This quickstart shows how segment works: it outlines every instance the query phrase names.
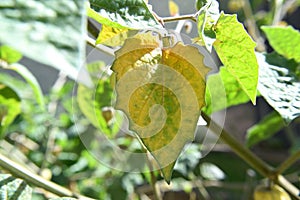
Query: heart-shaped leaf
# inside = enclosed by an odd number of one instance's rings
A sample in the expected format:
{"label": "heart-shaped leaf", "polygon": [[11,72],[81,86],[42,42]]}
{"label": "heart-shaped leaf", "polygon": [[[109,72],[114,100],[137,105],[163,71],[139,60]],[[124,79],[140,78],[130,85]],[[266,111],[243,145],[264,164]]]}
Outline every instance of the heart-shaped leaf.
{"label": "heart-shaped leaf", "polygon": [[[170,182],[174,164],[185,144],[194,139],[194,133],[201,109],[205,103],[204,99],[205,93],[205,76],[209,70],[203,63],[203,57],[195,47],[185,45],[179,42],[173,46],[162,48],[160,46],[161,39],[150,32],[139,34],[126,40],[124,46],[116,52],[116,59],[113,64],[112,69],[116,74],[116,87],[117,97],[116,108],[124,111],[129,119],[131,130],[135,131],[145,146],[152,154],[160,167],[166,181]],[[161,38],[164,41],[169,38]]]}

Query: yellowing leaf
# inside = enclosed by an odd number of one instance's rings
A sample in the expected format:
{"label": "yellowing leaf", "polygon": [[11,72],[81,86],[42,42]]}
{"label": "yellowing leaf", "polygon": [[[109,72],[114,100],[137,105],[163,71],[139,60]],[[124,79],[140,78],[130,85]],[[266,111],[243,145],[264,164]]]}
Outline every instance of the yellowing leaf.
{"label": "yellowing leaf", "polygon": [[179,8],[177,4],[172,0],[169,0],[169,11],[171,16],[175,16],[179,14]]}
{"label": "yellowing leaf", "polygon": [[205,76],[209,70],[203,63],[203,56],[199,53],[197,48],[190,46],[186,46],[179,42],[175,46],[168,48],[160,48],[160,40],[155,36],[150,33],[144,33],[135,36],[126,40],[124,46],[116,52],[116,59],[113,64],[112,69],[116,74],[116,83],[117,101],[115,107],[123,111],[129,119],[131,130],[135,131],[147,149],[153,156],[156,159],[166,181],[170,182],[173,169],[175,162],[184,146],[188,141],[192,141],[194,137],[194,133],[201,109],[204,105],[205,83]]}
{"label": "yellowing leaf", "polygon": [[117,28],[109,26],[104,25],[103,24],[102,29],[97,38],[96,43],[97,44],[102,44],[114,47],[117,46],[121,45],[125,42],[124,41],[128,36],[128,28]]}
{"label": "yellowing leaf", "polygon": [[247,33],[243,26],[237,19],[236,15],[228,15],[221,12],[220,18],[215,26],[216,40],[213,45],[217,53],[228,72],[234,76],[242,88],[249,97],[254,105],[256,101],[258,79],[258,65],[255,54],[254,49],[256,45]]}

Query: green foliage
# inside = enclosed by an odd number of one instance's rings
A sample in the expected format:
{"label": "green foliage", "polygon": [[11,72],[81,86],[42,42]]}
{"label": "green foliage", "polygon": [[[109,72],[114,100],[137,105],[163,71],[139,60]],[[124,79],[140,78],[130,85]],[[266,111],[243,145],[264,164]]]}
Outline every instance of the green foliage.
{"label": "green foliage", "polygon": [[49,1],[29,0],[22,0],[18,1],[0,1],[0,26],[2,30],[0,36],[0,42],[15,48],[23,54],[37,61],[54,67],[66,73],[72,78],[77,79],[77,72],[84,60],[84,42],[83,38],[86,32],[83,28],[85,25],[84,21],[86,17],[84,13],[85,8],[84,0]]}
{"label": "green foliage", "polygon": [[[198,25],[199,41],[197,41],[197,43],[204,44],[208,50],[210,52],[211,52],[214,41],[215,43],[216,38],[216,34],[214,30],[214,26],[215,26],[220,16],[219,7],[219,3],[215,0],[210,0],[202,7],[198,16]],[[202,1],[199,0],[198,3],[204,1],[200,0]]]}
{"label": "green foliage", "polygon": [[214,44],[214,47],[217,53],[228,72],[234,76],[242,88],[249,97],[255,105],[256,100],[258,79],[258,66],[255,54],[254,52],[255,44],[247,33],[242,24],[237,21],[236,15],[228,15],[221,13],[219,20],[215,26],[216,40]]}
{"label": "green foliage", "polygon": [[300,33],[292,27],[290,26],[286,27],[266,26],[261,27],[261,28],[264,32],[266,34],[267,38],[274,50],[288,59],[295,59],[295,61],[300,62]]}
{"label": "green foliage", "polygon": [[31,199],[32,194],[32,190],[23,180],[15,178],[8,174],[0,174],[0,199],[3,200],[13,200],[11,199],[26,200]]}
{"label": "green foliage", "polygon": [[271,65],[266,61],[265,55],[257,53],[257,57],[260,67],[260,79],[258,88],[260,93],[273,108],[282,116],[286,123],[290,123],[294,119],[300,115],[299,111],[300,107],[300,85],[299,80],[291,70],[287,68]]}
{"label": "green foliage", "polygon": [[6,128],[12,123],[18,114],[20,114],[21,110],[21,105],[19,96],[9,87],[1,83],[1,79],[0,82],[0,138],[2,138]]}
{"label": "green foliage", "polygon": [[2,60],[6,62],[8,64],[14,63],[19,61],[22,57],[22,54],[14,49],[6,45],[2,45],[1,47],[0,45],[0,60]]}
{"label": "green foliage", "polygon": [[129,0],[125,1],[121,0],[113,0],[115,1],[107,0],[90,0],[90,4],[92,9],[98,13],[98,15],[90,10],[88,15],[93,18],[100,23],[107,26],[111,26],[115,28],[123,28],[125,27],[133,29],[154,28],[161,28],[161,26],[156,20],[149,9],[146,3],[142,0]]}
{"label": "green foliage", "polygon": [[207,106],[202,110],[208,114],[225,109],[225,108],[244,103],[248,102],[250,100],[246,93],[244,92],[237,81],[235,77],[231,75],[225,67],[221,67],[219,73],[210,75],[208,78],[205,96]]}
{"label": "green foliage", "polygon": [[122,123],[122,116],[120,112],[114,110],[111,106],[113,99],[113,89],[110,82],[110,78],[105,69],[105,63],[101,62],[97,62],[86,65],[95,86],[96,87],[91,88],[86,87],[82,84],[79,84],[77,92],[77,98],[78,104],[80,108],[83,113],[90,121],[93,125],[108,136],[113,137],[117,134],[119,130]]}
{"label": "green foliage", "polygon": [[258,123],[253,126],[247,130],[247,134],[246,139],[247,137],[247,146],[250,147],[260,142],[269,138],[282,129],[285,125],[284,120],[283,122],[282,117],[275,111],[270,114],[266,116]]}
{"label": "green foliage", "polygon": [[28,82],[32,89],[35,96],[37,102],[42,110],[45,109],[45,104],[43,94],[40,86],[38,82],[31,72],[24,66],[20,64],[16,63],[13,64],[8,66],[7,69],[13,70],[17,72],[19,74]]}

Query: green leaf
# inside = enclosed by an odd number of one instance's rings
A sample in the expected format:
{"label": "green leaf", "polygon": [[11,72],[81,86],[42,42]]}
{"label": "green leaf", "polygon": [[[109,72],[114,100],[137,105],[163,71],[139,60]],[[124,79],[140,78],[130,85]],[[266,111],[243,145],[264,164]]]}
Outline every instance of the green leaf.
{"label": "green leaf", "polygon": [[282,129],[285,125],[284,121],[283,121],[281,116],[276,112],[275,111],[266,116],[258,123],[253,126],[247,130],[247,136],[246,134],[247,142],[247,146],[250,147],[260,142],[269,138]]}
{"label": "green leaf", "polygon": [[44,98],[41,88],[38,82],[31,72],[24,66],[20,64],[16,63],[11,65],[10,65],[6,68],[8,69],[16,71],[18,73],[28,82],[32,89],[35,96],[37,102],[40,106],[43,111],[45,109],[45,105]]}
{"label": "green leaf", "polygon": [[116,52],[116,58],[112,66],[112,70],[116,73],[116,88],[117,96],[116,109],[122,110],[127,116],[129,120],[129,129],[135,131],[147,149],[155,158],[159,166],[166,181],[170,182],[174,164],[185,144],[194,139],[194,134],[200,113],[201,108],[204,106],[205,88],[205,78],[206,74],[209,70],[203,63],[203,55],[194,47],[190,46],[186,46],[179,42],[173,47],[161,49],[159,46],[160,40],[150,32],[145,34],[139,34],[126,40],[124,46]]}
{"label": "green leaf", "polygon": [[257,58],[259,63],[260,69],[259,83],[258,88],[260,93],[273,108],[282,116],[287,124],[300,115],[300,83],[298,78],[286,68],[268,64],[266,61],[265,55],[257,53]]}
{"label": "green leaf", "polygon": [[22,54],[16,50],[8,46],[4,45],[2,46],[0,46],[0,60],[2,60],[6,62],[8,64],[14,63],[19,61],[22,57]]}
{"label": "green leaf", "polygon": [[12,123],[18,114],[20,114],[21,110],[21,106],[20,99],[16,93],[10,88],[0,83],[0,136],[3,135],[3,134],[8,126]]}
{"label": "green leaf", "polygon": [[101,62],[96,62],[88,64],[87,68],[91,76],[93,82],[95,86],[94,88],[89,88],[81,84],[78,85],[77,96],[77,100],[79,107],[83,113],[95,127],[99,129],[103,133],[112,138],[119,130],[122,123],[122,114],[118,111],[114,111],[113,108],[110,108],[113,100],[113,89],[110,83],[110,79],[109,75],[105,71],[105,63]]}
{"label": "green leaf", "polygon": [[206,90],[205,96],[206,100],[206,107],[202,110],[208,114],[210,114],[214,112],[219,111],[228,107],[248,102],[250,100],[246,93],[242,90],[241,86],[238,83],[235,77],[234,77],[229,73],[225,67],[221,67],[219,73],[211,75],[208,77]]}
{"label": "green leaf", "polygon": [[52,198],[48,200],[77,200],[75,198],[67,197],[60,197],[58,198]]}
{"label": "green leaf", "polygon": [[3,200],[10,200],[14,199],[23,200],[27,200],[31,199],[32,194],[32,190],[23,180],[15,178],[8,174],[0,174],[0,199]]}
{"label": "green leaf", "polygon": [[204,6],[208,3],[207,2],[206,0],[196,0],[195,5],[196,9],[199,10]]}
{"label": "green leaf", "polygon": [[275,26],[264,26],[260,29],[262,29],[266,35],[269,42],[273,49],[280,54],[289,59],[294,59],[298,62],[300,62],[300,33],[292,27],[290,26],[285,27]]}
{"label": "green leaf", "polygon": [[[0,42],[8,45],[16,49],[26,56],[34,60],[51,66],[63,71],[65,73],[70,77],[76,80],[78,75],[78,72],[84,62],[85,50],[85,42],[84,37],[86,33],[86,20],[84,0],[45,1],[33,0],[20,0],[16,1],[0,1],[0,26],[2,31],[0,33]],[[90,84],[89,80],[87,78],[83,83]]]}
{"label": "green leaf", "polygon": [[100,23],[104,25],[110,26],[116,28],[125,28],[134,29],[157,28],[163,28],[157,21],[152,14],[144,0],[113,0],[115,1],[107,0],[90,0],[90,4],[92,9],[98,13],[98,15],[92,11],[88,11],[88,15]]}
{"label": "green leaf", "polygon": [[[198,27],[199,39],[198,43],[203,44],[204,44],[209,52],[211,52],[213,44],[214,43],[216,39],[216,35],[214,29],[214,27],[218,20],[220,15],[219,8],[219,3],[215,0],[211,0],[206,3],[206,5],[198,12],[200,12],[198,16]],[[197,2],[201,2],[203,1],[199,1]]]}
{"label": "green leaf", "polygon": [[217,39],[214,44],[215,49],[222,62],[228,71],[230,73],[234,76],[242,88],[249,97],[251,101],[255,104],[256,100],[258,79],[258,65],[255,54],[254,49],[256,45],[251,38],[247,33],[243,26],[237,19],[236,15],[229,15],[221,13],[220,17],[215,27],[216,36]]}
{"label": "green leaf", "polygon": [[27,98],[27,99],[32,97],[33,95],[33,94],[30,87],[26,84],[23,83],[25,82],[18,79],[7,73],[0,73],[0,83],[9,87],[17,93],[17,94],[20,98],[21,99]]}

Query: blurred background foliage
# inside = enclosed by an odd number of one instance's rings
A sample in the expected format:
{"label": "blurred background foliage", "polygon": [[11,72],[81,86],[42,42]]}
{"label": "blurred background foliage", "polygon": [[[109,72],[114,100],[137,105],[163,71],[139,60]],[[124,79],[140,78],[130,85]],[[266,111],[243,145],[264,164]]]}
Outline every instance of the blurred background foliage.
{"label": "blurred background foliage", "polygon": [[[89,64],[88,70],[97,89],[95,93],[82,84],[78,84],[64,74],[72,73],[72,71],[61,73],[52,70],[53,80],[51,84],[42,83],[46,75],[37,75],[45,73],[38,62],[29,67],[31,73],[35,74],[36,80],[26,73],[9,69],[5,66],[18,62],[27,66],[31,61],[26,58],[21,58],[21,54],[33,58],[38,55],[25,54],[26,49],[20,53],[2,45],[1,49],[0,90],[0,120],[1,124],[0,135],[0,152],[46,179],[50,180],[71,190],[95,199],[115,200],[130,199],[151,199],[153,194],[150,184],[152,173],[128,173],[114,170],[102,164],[89,152],[98,151],[97,146],[87,150],[79,136],[92,132],[104,132],[113,143],[121,148],[134,152],[139,152],[143,151],[136,138],[124,133],[120,135],[118,124],[122,124],[122,115],[109,107],[114,98],[111,80],[107,74],[102,74],[102,78],[99,82],[97,77],[93,77],[96,71],[112,63],[96,62]],[[242,160],[231,152],[229,148],[222,143],[218,143],[209,154],[205,156],[205,148],[201,144],[201,134],[205,131],[199,128],[196,141],[188,146],[177,161],[171,186],[164,183],[157,171],[153,172],[165,199],[231,199],[252,199],[253,190],[262,177],[254,171]],[[254,108],[248,103],[232,107],[227,110],[227,116],[225,128],[231,132],[242,142],[248,145],[252,150],[269,163],[276,166],[286,159],[290,153],[300,149],[299,118],[295,119],[287,128],[263,98],[259,96],[257,106]],[[256,23],[258,27],[272,24],[274,20],[274,11],[279,1],[253,0],[249,2],[241,0],[225,0],[220,2],[220,9],[228,13],[237,13],[239,20],[244,23],[250,33],[264,35],[260,30],[253,30],[246,24]],[[295,29],[300,29],[299,21],[300,17],[300,2],[296,0],[287,0],[280,6],[284,15],[279,20],[278,24],[291,24]],[[246,140],[246,133],[249,128],[269,114],[273,116],[266,127],[253,127],[249,129],[250,135],[271,127],[275,129],[257,139],[257,135],[250,142]],[[160,16],[176,15],[176,8],[168,12],[168,6],[174,6],[169,0],[159,1],[153,0],[149,2],[156,13]],[[174,0],[175,6],[178,5],[180,14],[188,14],[196,12],[195,4],[202,4],[192,0],[184,1]],[[284,173],[289,180],[299,186],[299,161]],[[36,200],[54,198],[54,195],[40,188],[31,185],[33,189],[32,199]],[[186,23],[183,27],[183,31],[191,37],[197,37],[197,25]],[[70,46],[54,40],[52,44],[72,50],[71,58],[81,46]],[[58,4],[52,7],[60,16],[64,16],[63,11],[58,9],[62,5]],[[110,152],[102,152],[108,163],[113,159]],[[4,1],[0,4],[3,9],[9,7],[11,1]],[[176,28],[177,22],[165,24],[169,28]],[[271,46],[266,41],[265,46],[268,53],[272,50]],[[53,64],[57,69],[57,63],[45,62],[49,65]],[[93,108],[97,108],[96,113],[91,115]],[[12,21],[18,15],[9,16]],[[6,173],[5,169],[0,169],[1,173]],[[76,9],[73,4],[69,9]],[[48,18],[40,18],[41,22]],[[65,38],[59,41],[69,40]]]}

